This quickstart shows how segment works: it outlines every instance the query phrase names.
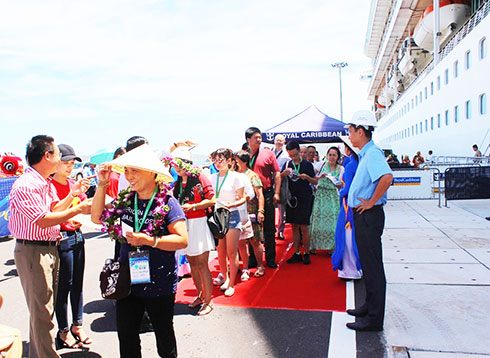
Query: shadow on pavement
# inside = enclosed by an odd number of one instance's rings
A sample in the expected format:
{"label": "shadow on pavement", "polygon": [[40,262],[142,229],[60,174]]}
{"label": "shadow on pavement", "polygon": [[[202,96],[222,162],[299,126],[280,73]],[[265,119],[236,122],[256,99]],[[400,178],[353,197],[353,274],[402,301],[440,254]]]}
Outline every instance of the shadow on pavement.
{"label": "shadow on pavement", "polygon": [[96,319],[92,322],[90,329],[95,332],[113,332],[117,331],[116,322],[116,308],[112,300],[98,300],[96,301],[91,301],[84,305],[84,313],[89,315],[92,313],[104,313],[104,316]]}

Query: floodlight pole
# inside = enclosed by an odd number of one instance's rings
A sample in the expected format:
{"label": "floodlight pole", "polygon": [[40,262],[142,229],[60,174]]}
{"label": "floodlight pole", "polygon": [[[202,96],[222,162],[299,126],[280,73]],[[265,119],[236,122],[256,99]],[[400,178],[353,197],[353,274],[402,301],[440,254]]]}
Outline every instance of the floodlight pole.
{"label": "floodlight pole", "polygon": [[333,66],[331,67],[338,68],[339,72],[339,76],[340,94],[340,118],[343,123],[343,114],[342,95],[342,88],[341,73],[341,69],[347,66],[348,66],[348,64],[344,62],[338,62],[330,65]]}

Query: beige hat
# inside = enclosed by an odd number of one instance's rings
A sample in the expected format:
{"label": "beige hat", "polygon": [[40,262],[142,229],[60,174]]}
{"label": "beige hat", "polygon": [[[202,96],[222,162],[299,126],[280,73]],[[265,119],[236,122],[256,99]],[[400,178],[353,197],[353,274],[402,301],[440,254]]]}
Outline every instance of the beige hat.
{"label": "beige hat", "polygon": [[157,174],[157,181],[169,182],[173,181],[173,179],[165,165],[160,161],[156,153],[155,154],[148,144],[144,144],[111,161],[108,164],[112,166],[113,170],[117,172],[124,173],[124,169],[125,167],[149,171]]}
{"label": "beige hat", "polygon": [[355,147],[354,146],[349,138],[349,136],[340,136],[339,138],[352,150],[357,154],[359,154],[360,150],[359,148]]}

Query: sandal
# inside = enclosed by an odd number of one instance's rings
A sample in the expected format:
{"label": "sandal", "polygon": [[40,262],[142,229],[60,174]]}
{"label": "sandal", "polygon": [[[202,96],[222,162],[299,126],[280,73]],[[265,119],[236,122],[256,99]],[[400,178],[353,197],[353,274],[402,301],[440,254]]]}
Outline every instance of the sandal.
{"label": "sandal", "polygon": [[[91,344],[92,342],[92,340],[87,336],[83,330],[82,328],[79,332],[79,333],[74,332],[73,329],[76,325],[72,325],[70,329],[71,334],[73,335],[78,342],[84,345],[87,344]],[[80,327],[82,326],[77,326]]]}
{"label": "sandal", "polygon": [[219,274],[214,280],[213,278],[213,285],[220,286],[225,282],[225,280],[224,276],[220,273]]}
{"label": "sandal", "polygon": [[62,348],[76,349],[80,348],[80,345],[78,340],[74,337],[72,333],[71,333],[74,339],[74,341],[72,344],[68,344],[66,340],[61,339],[61,334],[67,334],[66,338],[65,339],[69,337],[68,334],[70,334],[70,329],[65,329],[67,330],[59,330],[56,337],[55,341],[56,349],[64,349]]}
{"label": "sandal", "polygon": [[254,277],[260,277],[264,276],[265,272],[265,268],[263,267],[259,267],[256,272],[255,271]]}
{"label": "sandal", "polygon": [[202,304],[203,303],[203,299],[199,296],[195,298],[193,302],[188,305],[189,308],[194,308]]}
{"label": "sandal", "polygon": [[201,308],[198,312],[197,314],[200,316],[203,316],[208,314],[212,312],[214,308],[214,305],[211,303],[203,303],[202,307]]}

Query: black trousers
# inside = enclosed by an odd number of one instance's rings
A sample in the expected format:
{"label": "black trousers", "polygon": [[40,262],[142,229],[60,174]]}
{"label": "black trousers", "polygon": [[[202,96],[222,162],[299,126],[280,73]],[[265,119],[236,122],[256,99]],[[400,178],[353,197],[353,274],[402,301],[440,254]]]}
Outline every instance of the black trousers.
{"label": "black trousers", "polygon": [[360,214],[355,212],[354,217],[355,236],[361,264],[366,290],[366,307],[368,312],[367,319],[371,324],[382,326],[384,320],[386,293],[386,280],[382,258],[382,248],[381,237],[384,227],[385,217],[383,208],[380,204]]}
{"label": "black trousers", "polygon": [[177,352],[175,335],[173,325],[174,306],[175,296],[173,293],[172,295],[156,297],[138,297],[130,295],[129,297],[117,301],[116,309],[118,334],[120,353],[120,358],[142,358],[139,333],[141,323],[145,309],[148,313],[150,319],[155,333],[157,345],[157,349],[159,357],[172,358],[177,357]]}
{"label": "black trousers", "polygon": [[275,207],[273,203],[274,193],[273,187],[264,191],[264,222],[263,226],[264,230],[264,240],[265,258],[267,264],[271,264],[276,262],[276,254],[275,231]]}

